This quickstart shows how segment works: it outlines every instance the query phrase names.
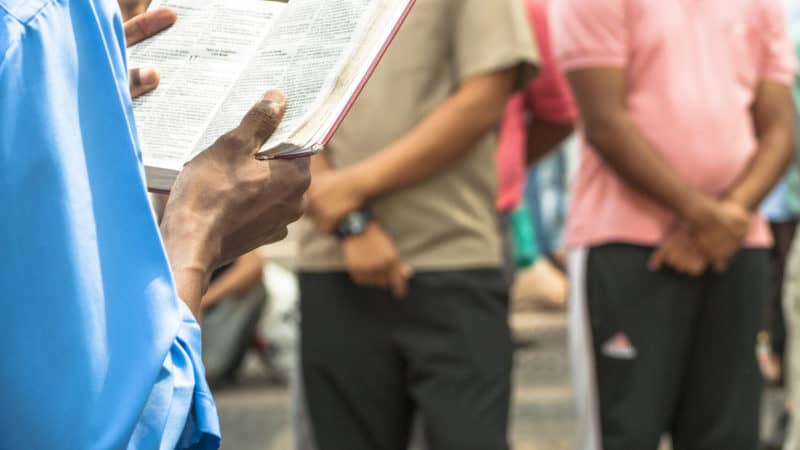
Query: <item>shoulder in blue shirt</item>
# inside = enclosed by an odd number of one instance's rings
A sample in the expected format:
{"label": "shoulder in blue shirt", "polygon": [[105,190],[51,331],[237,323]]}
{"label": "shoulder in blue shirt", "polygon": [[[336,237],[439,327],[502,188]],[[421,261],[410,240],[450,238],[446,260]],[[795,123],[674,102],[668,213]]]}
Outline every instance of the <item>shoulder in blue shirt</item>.
{"label": "shoulder in blue shirt", "polygon": [[0,440],[4,448],[45,449],[131,449],[218,448],[219,429],[216,411],[203,376],[198,327],[185,305],[177,298],[160,238],[146,196],[128,88],[123,29],[115,0],[0,0],[0,203],[4,211],[0,226],[0,306],[0,339],[6,351],[0,361]]}

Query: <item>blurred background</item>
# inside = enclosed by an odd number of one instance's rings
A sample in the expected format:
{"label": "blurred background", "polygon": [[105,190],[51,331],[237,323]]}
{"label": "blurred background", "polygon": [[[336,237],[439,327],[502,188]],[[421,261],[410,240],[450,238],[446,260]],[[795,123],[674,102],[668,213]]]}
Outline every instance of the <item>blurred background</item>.
{"label": "blurred background", "polygon": [[[514,346],[513,397],[511,439],[515,450],[566,450],[575,448],[576,423],[567,349],[567,307],[568,285],[564,232],[570,189],[580,162],[579,140],[571,134],[576,118],[568,117],[559,123],[561,136],[546,153],[529,159],[530,167],[520,162],[525,187],[510,207],[498,209],[508,226],[497,232],[507,237],[512,277],[510,316]],[[216,274],[204,301],[204,359],[220,413],[224,435],[223,448],[230,450],[295,450],[295,426],[303,426],[292,406],[298,357],[300,312],[297,264],[302,224],[292,229],[287,240],[246,255]],[[782,449],[789,420],[789,408],[784,379],[786,328],[782,311],[782,280],[800,209],[776,207],[781,211],[770,218],[776,238],[771,269],[774,275],[770,300],[764,304],[765,322],[753,347],[766,385],[762,409],[762,450]],[[119,0],[127,17],[143,11],[147,1]],[[800,196],[798,183],[788,182],[774,198]],[[669,441],[665,438],[661,449],[670,449]],[[531,29],[530,33],[548,31]],[[499,182],[504,183],[502,170]]]}

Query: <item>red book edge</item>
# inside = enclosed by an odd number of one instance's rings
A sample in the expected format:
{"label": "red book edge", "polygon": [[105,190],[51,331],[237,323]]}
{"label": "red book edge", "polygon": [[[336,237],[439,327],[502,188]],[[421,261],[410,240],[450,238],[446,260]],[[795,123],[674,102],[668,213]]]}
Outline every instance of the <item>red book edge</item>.
{"label": "red book edge", "polygon": [[323,138],[322,142],[313,144],[308,152],[304,152],[285,156],[276,155],[273,159],[294,159],[307,157],[322,150],[331,140],[355,103],[376,69],[407,18],[416,2],[416,0],[411,0],[390,34],[388,39],[384,43],[377,56],[372,63],[369,69],[358,85],[354,94],[347,103],[339,116],[334,123],[329,133]]}

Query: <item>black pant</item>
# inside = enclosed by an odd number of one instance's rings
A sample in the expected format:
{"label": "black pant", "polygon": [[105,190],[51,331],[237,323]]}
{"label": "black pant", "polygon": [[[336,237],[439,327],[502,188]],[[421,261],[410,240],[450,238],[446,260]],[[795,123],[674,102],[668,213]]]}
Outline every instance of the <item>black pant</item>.
{"label": "black pant", "polygon": [[769,332],[772,350],[785,362],[784,356],[786,339],[786,329],[783,311],[783,281],[788,257],[798,224],[797,220],[769,224],[775,241],[771,252],[772,266],[772,291],[765,306],[764,329]]}
{"label": "black pant", "polygon": [[319,450],[406,450],[412,418],[418,410],[427,426],[426,434],[430,450],[508,450],[507,429],[510,401],[510,383],[512,351],[508,319],[508,294],[501,271],[497,269],[417,273],[410,282],[408,297],[402,301],[394,300],[387,291],[358,286],[344,273],[304,273],[300,274],[302,325],[302,365],[308,405]]}
{"label": "black pant", "polygon": [[720,274],[710,272],[696,279],[668,270],[652,273],[645,267],[653,249],[628,245],[606,245],[590,249],[586,266],[585,287],[594,356],[603,450],[656,450],[662,433],[671,433],[675,450],[754,450],[758,448],[758,423],[762,380],[755,357],[756,336],[761,324],[763,305],[769,293],[769,253],[765,250],[743,250],[735,258],[727,272]]}

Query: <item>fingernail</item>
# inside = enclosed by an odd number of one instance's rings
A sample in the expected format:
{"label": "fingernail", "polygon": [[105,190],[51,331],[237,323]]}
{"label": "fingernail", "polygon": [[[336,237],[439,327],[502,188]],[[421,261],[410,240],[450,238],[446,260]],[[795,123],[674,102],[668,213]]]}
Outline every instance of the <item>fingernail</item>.
{"label": "fingernail", "polygon": [[159,80],[159,74],[155,69],[151,68],[144,68],[139,71],[140,79],[141,83],[145,86],[149,86],[157,84]]}
{"label": "fingernail", "polygon": [[283,93],[277,89],[273,89],[265,93],[261,100],[273,103],[280,107],[286,104],[286,99]]}

